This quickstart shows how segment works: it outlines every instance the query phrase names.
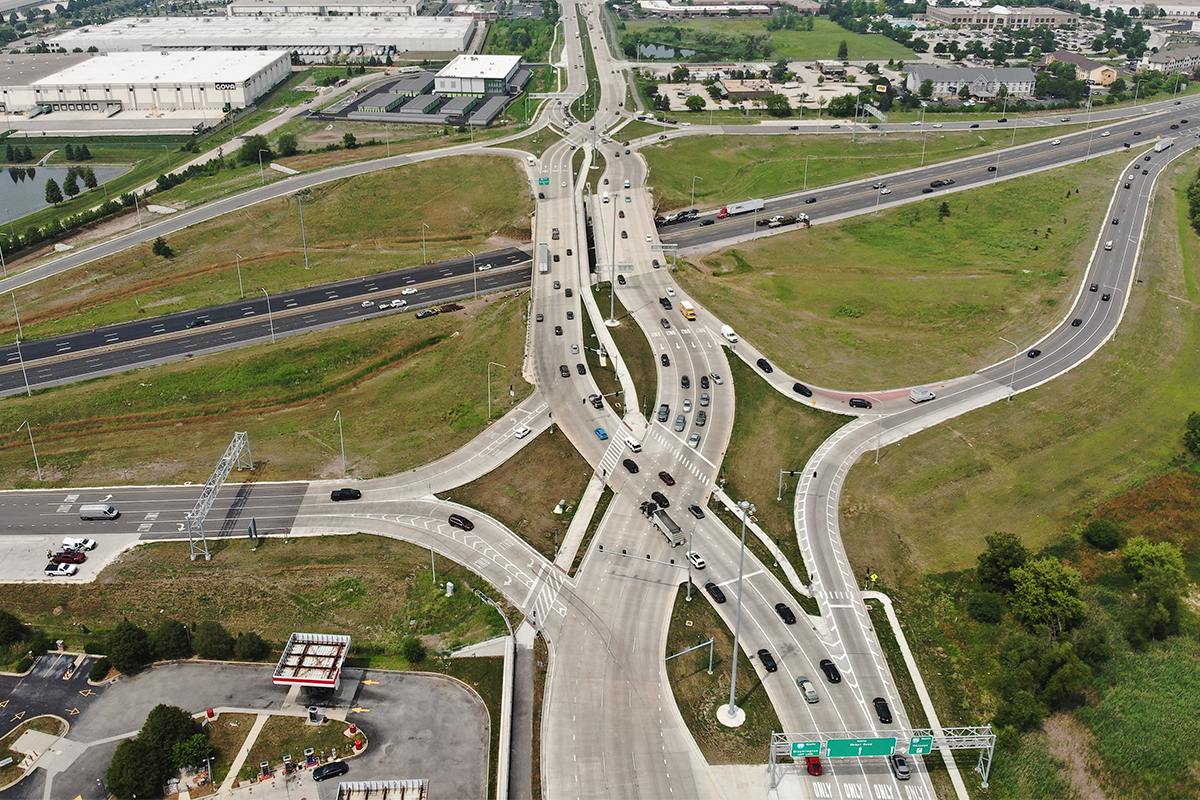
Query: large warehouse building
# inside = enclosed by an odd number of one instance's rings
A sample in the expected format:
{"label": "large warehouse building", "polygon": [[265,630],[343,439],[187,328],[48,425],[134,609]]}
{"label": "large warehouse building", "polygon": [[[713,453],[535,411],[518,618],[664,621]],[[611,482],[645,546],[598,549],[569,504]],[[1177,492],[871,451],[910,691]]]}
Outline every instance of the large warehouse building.
{"label": "large warehouse building", "polygon": [[67,50],[95,48],[103,52],[136,52],[150,50],[253,50],[298,51],[306,60],[318,61],[328,56],[384,56],[390,53],[420,52],[439,53],[462,52],[469,44],[476,23],[473,19],[456,17],[346,17],[265,16],[259,17],[168,17],[128,19],[68,31],[47,40],[49,46]]}
{"label": "large warehouse building", "polygon": [[293,16],[416,16],[425,5],[423,0],[371,0],[367,2],[347,2],[343,0],[328,0],[324,2],[314,2],[310,0],[233,0],[226,8],[228,16],[270,16],[274,15]]}
{"label": "large warehouse building", "polygon": [[117,53],[85,57],[81,60],[54,64],[50,74],[36,74],[33,69],[18,77],[15,63],[0,74],[0,78],[20,81],[0,85],[0,101],[7,113],[23,112],[48,105],[51,111],[94,111],[111,114],[121,111],[163,111],[196,110],[219,111],[228,104],[232,109],[247,107],[290,74],[290,60],[285,52],[246,51],[234,53],[227,52]]}
{"label": "large warehouse building", "polygon": [[527,76],[522,74],[520,56],[493,56],[459,55],[435,75],[435,92],[446,96],[495,94],[502,95],[517,91],[522,87]]}

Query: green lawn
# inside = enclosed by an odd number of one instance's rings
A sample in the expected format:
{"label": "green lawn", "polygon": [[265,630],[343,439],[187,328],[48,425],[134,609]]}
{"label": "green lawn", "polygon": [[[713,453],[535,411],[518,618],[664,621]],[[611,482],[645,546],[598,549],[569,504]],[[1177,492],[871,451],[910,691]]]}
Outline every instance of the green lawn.
{"label": "green lawn", "polygon": [[[927,137],[914,132],[889,133],[885,135],[861,132],[853,142],[850,134],[767,136],[686,136],[641,149],[652,171],[657,207],[661,210],[689,207],[693,179],[696,175],[696,205],[717,208],[729,202],[810,189],[921,166],[923,139],[926,165],[1009,147],[1013,141],[1012,130],[979,130],[958,132],[930,131]],[[1015,140],[1017,144],[1048,138],[1043,129],[1018,130]],[[1064,135],[1076,129],[1065,125],[1058,133]],[[707,114],[699,114],[694,121],[707,123]]]}
{"label": "green lawn", "polygon": [[848,44],[848,55],[851,60],[871,59],[885,62],[889,59],[910,60],[916,56],[912,50],[878,34],[856,34],[826,19],[820,18],[814,19],[814,31],[768,31],[764,20],[755,18],[720,18],[665,22],[661,20],[632,20],[625,22],[627,34],[655,27],[669,25],[700,33],[719,34],[727,36],[758,35],[770,34],[772,45],[771,60],[786,59],[801,61],[835,58],[842,40]]}
{"label": "green lawn", "polygon": [[[606,314],[611,304],[615,307],[614,316],[621,324],[608,329],[623,359],[638,398],[619,397],[618,401],[630,404],[640,402],[644,414],[648,414],[649,408],[657,396],[657,360],[642,330],[628,315],[619,299],[611,303],[610,284],[606,282],[595,287],[594,296],[601,311]],[[584,345],[595,346],[597,342],[589,341]]]}
{"label": "green lawn", "polygon": [[[1013,351],[998,336],[1030,344],[1063,315],[1062,307],[1074,295],[1112,189],[1113,162],[1103,159],[810,229],[799,229],[700,257],[675,272],[685,288],[776,363],[800,379],[824,386],[865,391],[941,380],[971,372]],[[949,215],[942,220],[938,209],[945,202]]]}

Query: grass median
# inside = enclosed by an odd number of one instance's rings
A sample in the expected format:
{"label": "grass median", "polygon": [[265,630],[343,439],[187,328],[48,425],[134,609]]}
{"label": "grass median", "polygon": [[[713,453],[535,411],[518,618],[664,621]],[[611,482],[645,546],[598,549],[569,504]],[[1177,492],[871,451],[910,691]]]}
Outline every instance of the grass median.
{"label": "grass median", "polygon": [[29,423],[36,439],[44,481],[38,481],[29,445],[15,438],[0,444],[0,485],[15,487],[203,482],[234,431],[249,431],[257,480],[287,480],[342,476],[337,411],[346,448],[346,474],[361,478],[392,474],[433,460],[465,444],[486,427],[488,362],[517,366],[491,372],[494,385],[512,384],[518,402],[531,391],[520,375],[525,339],[525,296],[487,298],[469,303],[464,310],[419,321],[409,314],[383,317],[160,366],[8,398],[0,407],[0,425]]}
{"label": "grass median", "polygon": [[[292,197],[264,202],[205,222],[166,238],[175,255],[167,260],[152,254],[149,242],[41,281],[17,293],[25,339],[38,338],[238,300],[243,286],[246,295],[259,294],[261,286],[271,293],[421,264],[425,260],[464,256],[468,247],[477,253],[529,237],[528,212],[532,209],[524,173],[507,157],[474,156],[416,164],[333,182],[309,189],[303,205],[308,257],[303,251],[298,202]],[[16,331],[15,319],[0,323],[0,335]]]}
{"label": "grass median", "polygon": [[[657,361],[646,336],[618,299],[616,298],[614,316],[621,324],[608,329],[623,359],[638,398],[624,398],[626,405],[639,403],[645,415],[657,396]],[[612,303],[611,283],[606,282],[597,286],[593,290],[596,301],[602,312]]]}
{"label": "grass median", "polygon": [[689,261],[675,273],[679,282],[779,366],[804,382],[857,391],[934,382],[969,373],[1013,353],[999,337],[1030,345],[1061,320],[1077,290],[1113,192],[1115,174],[1128,156],[1109,157],[825,225],[761,239]]}

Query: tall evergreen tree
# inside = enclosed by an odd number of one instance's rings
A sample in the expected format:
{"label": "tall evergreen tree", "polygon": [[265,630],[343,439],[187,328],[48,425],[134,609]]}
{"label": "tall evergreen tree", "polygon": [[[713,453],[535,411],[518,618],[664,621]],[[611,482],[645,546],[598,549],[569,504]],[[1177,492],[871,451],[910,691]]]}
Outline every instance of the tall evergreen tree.
{"label": "tall evergreen tree", "polygon": [[56,205],[62,202],[64,198],[61,188],[53,178],[47,179],[45,190],[45,198],[46,202]]}

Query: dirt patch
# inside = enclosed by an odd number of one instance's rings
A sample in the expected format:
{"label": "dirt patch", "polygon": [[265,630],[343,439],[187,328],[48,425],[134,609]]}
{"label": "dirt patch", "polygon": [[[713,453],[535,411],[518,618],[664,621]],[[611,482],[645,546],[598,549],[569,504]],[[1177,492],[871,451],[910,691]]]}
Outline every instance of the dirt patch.
{"label": "dirt patch", "polygon": [[1100,762],[1092,748],[1092,735],[1090,731],[1068,714],[1059,713],[1047,719],[1043,724],[1049,753],[1067,766],[1063,772],[1081,800],[1107,800],[1107,796],[1094,776],[1100,767]]}

